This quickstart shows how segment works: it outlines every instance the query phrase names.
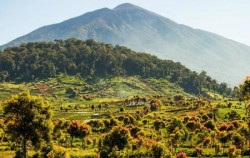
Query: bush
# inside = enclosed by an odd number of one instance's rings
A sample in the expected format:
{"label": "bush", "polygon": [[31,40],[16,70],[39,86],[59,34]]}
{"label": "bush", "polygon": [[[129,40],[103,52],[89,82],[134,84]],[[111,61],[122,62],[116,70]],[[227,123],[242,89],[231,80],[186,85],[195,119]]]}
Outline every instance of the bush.
{"label": "bush", "polygon": [[48,145],[44,147],[43,147],[41,151],[40,151],[31,157],[34,158],[45,158],[43,157],[50,158],[70,158],[70,154],[69,154],[68,150],[63,147],[54,145]]}
{"label": "bush", "polygon": [[52,151],[50,151],[47,155],[48,158],[70,158],[70,154],[69,153],[65,148],[58,146],[54,146]]}
{"label": "bush", "polygon": [[121,107],[119,111],[122,112],[124,112],[125,111],[123,107]]}
{"label": "bush", "polygon": [[166,154],[166,150],[164,146],[162,144],[158,143],[153,145],[151,150],[152,154],[152,157],[157,158],[165,157],[163,156]]}
{"label": "bush", "polygon": [[117,118],[119,121],[123,121],[124,120],[124,116],[120,116]]}
{"label": "bush", "polygon": [[188,158],[185,152],[181,152],[177,154],[176,158]]}
{"label": "bush", "polygon": [[65,93],[68,95],[69,95],[70,98],[73,98],[77,96],[77,92],[74,88],[70,87],[68,88],[67,88]]}
{"label": "bush", "polygon": [[227,113],[225,116],[225,118],[229,119],[230,120],[240,120],[241,118],[241,117],[235,110],[231,110],[233,111]]}
{"label": "bush", "polygon": [[227,105],[228,108],[231,108],[232,107],[232,103],[230,101]]}
{"label": "bush", "polygon": [[198,147],[195,148],[196,155],[197,157],[201,157],[202,153],[202,148]]}
{"label": "bush", "polygon": [[207,120],[204,124],[205,127],[210,129],[213,130],[215,129],[215,127],[214,123],[210,120],[208,122]]}

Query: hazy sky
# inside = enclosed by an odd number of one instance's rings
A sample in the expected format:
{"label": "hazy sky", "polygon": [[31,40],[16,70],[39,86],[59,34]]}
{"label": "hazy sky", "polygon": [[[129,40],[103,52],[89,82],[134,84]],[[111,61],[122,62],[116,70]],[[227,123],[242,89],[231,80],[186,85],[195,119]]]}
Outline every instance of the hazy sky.
{"label": "hazy sky", "polygon": [[169,18],[176,22],[215,33],[226,37],[246,44],[250,46],[250,0],[0,0],[0,45],[4,44],[16,38],[26,34],[42,26],[60,22],[73,17],[78,16],[90,11],[105,7],[112,8],[118,5],[126,2],[134,4]]}

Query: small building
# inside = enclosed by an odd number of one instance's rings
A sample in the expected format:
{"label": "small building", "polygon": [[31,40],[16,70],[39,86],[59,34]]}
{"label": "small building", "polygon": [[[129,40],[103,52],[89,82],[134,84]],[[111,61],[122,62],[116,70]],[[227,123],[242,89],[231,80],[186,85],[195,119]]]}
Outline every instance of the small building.
{"label": "small building", "polygon": [[91,115],[91,118],[94,119],[99,119],[100,117],[101,116],[97,113],[95,113]]}

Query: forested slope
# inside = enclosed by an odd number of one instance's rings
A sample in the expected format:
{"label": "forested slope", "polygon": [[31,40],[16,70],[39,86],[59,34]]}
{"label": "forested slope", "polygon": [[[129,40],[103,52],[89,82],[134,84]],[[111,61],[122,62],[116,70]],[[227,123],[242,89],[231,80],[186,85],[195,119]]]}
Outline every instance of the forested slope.
{"label": "forested slope", "polygon": [[88,78],[94,80],[104,77],[111,76],[133,76],[137,75],[143,78],[153,77],[156,78],[165,78],[171,82],[181,86],[186,92],[194,94],[200,94],[203,89],[213,90],[221,94],[230,95],[231,91],[225,83],[220,84],[210,77],[204,71],[199,74],[186,68],[186,67],[177,62],[177,63],[170,60],[163,60],[159,59],[155,56],[143,53],[137,53],[125,47],[115,46],[108,44],[96,42],[93,40],[88,40],[84,41],[75,39],[70,39],[66,40],[56,40],[53,42],[39,42],[23,44],[18,47],[7,48],[2,52],[0,52],[0,81],[8,81],[23,82],[32,81],[38,79],[44,79],[55,76],[60,73],[66,73],[69,75],[74,75],[79,74],[85,78]]}

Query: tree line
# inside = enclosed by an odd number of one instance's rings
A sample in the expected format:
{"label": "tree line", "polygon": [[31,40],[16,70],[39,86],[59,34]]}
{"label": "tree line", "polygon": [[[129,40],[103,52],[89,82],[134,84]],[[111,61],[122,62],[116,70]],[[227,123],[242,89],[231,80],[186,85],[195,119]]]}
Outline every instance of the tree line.
{"label": "tree line", "polygon": [[154,56],[144,53],[137,53],[125,47],[117,45],[113,46],[110,44],[100,43],[90,39],[84,41],[71,38],[67,40],[56,40],[53,42],[36,42],[23,44],[17,47],[6,48],[3,52],[0,52],[0,81],[8,81],[23,82],[32,81],[38,79],[44,79],[55,76],[60,73],[65,73],[69,75],[74,75],[79,74],[84,77],[93,78],[91,79],[101,78],[109,76],[131,76],[138,75],[144,78],[152,77],[157,78],[165,78],[174,83],[182,87],[187,92],[195,94],[200,94],[204,88],[207,89],[212,90],[224,95],[231,95],[231,89],[224,83],[219,84],[218,82],[207,75],[205,71],[199,73],[190,70],[178,62],[174,62],[170,60],[162,60]]}

